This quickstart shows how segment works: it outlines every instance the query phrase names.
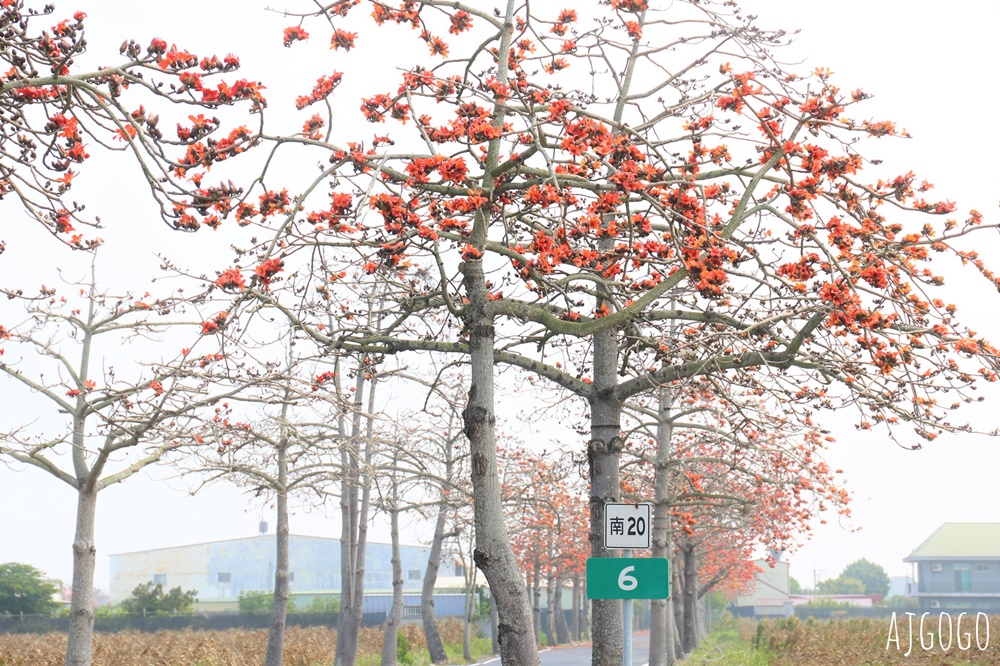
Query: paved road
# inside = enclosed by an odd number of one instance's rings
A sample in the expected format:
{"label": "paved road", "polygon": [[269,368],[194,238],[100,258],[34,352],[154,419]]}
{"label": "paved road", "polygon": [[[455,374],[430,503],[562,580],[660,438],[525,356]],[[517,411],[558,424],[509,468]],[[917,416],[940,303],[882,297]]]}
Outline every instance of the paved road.
{"label": "paved road", "polygon": [[[543,649],[540,654],[542,666],[588,666],[591,662],[591,649],[589,644],[581,646],[573,647],[559,647],[551,649]],[[645,666],[648,662],[649,634],[647,632],[633,634],[633,666]],[[500,662],[499,657],[479,662],[479,666],[499,666]]]}

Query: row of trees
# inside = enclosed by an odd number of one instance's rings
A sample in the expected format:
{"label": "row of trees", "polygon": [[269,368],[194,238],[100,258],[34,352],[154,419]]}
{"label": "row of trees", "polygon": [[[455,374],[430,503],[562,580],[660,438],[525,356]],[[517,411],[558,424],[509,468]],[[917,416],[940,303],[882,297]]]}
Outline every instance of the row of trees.
{"label": "row of trees", "polygon": [[792,578],[791,585],[791,590],[793,594],[804,592],[826,595],[847,594],[862,594],[887,596],[890,586],[890,580],[884,569],[879,565],[866,559],[862,558],[847,565],[836,578],[828,578],[818,582],[813,589],[803,590],[800,583]]}
{"label": "row of trees", "polygon": [[[760,30],[731,3],[678,2],[663,15],[641,0],[562,10],[510,1],[492,12],[459,2],[351,0],[301,8],[281,37],[298,75],[319,75],[294,102],[306,121],[287,132],[282,114],[265,126],[262,84],[232,77],[236,58],[199,57],[161,41],[123,44],[121,65],[89,72],[72,68],[85,46],[82,12],[44,31],[22,1],[4,4],[6,74],[0,103],[15,132],[0,137],[4,191],[70,247],[94,249],[98,241],[72,230],[93,221],[72,199],[74,168],[85,169],[88,142],[132,153],[168,224],[185,232],[235,219],[233,260],[188,257],[194,268],[164,258],[163,267],[180,290],[154,296],[104,293],[93,276],[82,285],[82,304],[48,286],[37,294],[4,288],[28,317],[4,315],[2,371],[67,417],[65,434],[17,427],[3,433],[0,455],[42,469],[73,487],[79,496],[68,664],[89,664],[97,493],[168,455],[185,456],[184,467],[275,494],[279,540],[269,664],[280,663],[287,586],[288,495],[301,491],[340,502],[343,598],[336,663],[353,664],[363,596],[365,542],[371,511],[436,510],[434,548],[460,513],[449,500],[468,497],[474,536],[471,558],[492,590],[503,664],[537,665],[537,600],[544,579],[554,599],[587,556],[616,556],[603,546],[604,505],[621,499],[654,501],[654,556],[675,558],[676,604],[654,603],[651,663],[667,663],[697,642],[696,603],[709,589],[750,576],[746,562],[756,545],[788,550],[819,510],[846,511],[847,496],[819,455],[831,440],[819,415],[853,407],[860,428],[880,427],[903,446],[970,427],[952,416],[981,382],[996,380],[997,351],[958,319],[932,258],[949,253],[994,285],[1000,282],[960,239],[987,227],[977,211],[953,221],[954,203],[924,198],[931,186],[911,173],[867,178],[869,141],[898,133],[892,121],[856,120],[865,92],[844,93],[827,71],[788,72],[769,52],[784,34]],[[552,460],[525,461],[526,481],[497,453],[505,391],[532,397],[541,408],[522,417],[549,422],[584,478],[576,490]],[[590,614],[594,665],[621,663],[621,604],[594,599]],[[385,409],[384,386],[417,380],[427,398],[428,421]],[[132,339],[132,356],[156,361],[98,365],[97,339],[108,341],[107,359]],[[388,35],[407,65],[343,52],[376,53]],[[505,493],[528,503],[512,526],[504,512]],[[153,355],[140,352],[145,335],[170,341]],[[177,118],[176,140],[160,130],[168,114]],[[238,118],[240,106],[256,116],[253,131]],[[228,172],[245,184],[208,184]],[[333,55],[308,58],[317,40]],[[312,177],[287,165],[317,163]],[[60,468],[62,448],[71,450],[70,469]],[[586,486],[587,512],[573,501]],[[424,56],[406,49],[408,33]],[[563,518],[588,531],[574,535]],[[365,61],[363,76],[346,65]]]}
{"label": "row of trees", "polygon": [[[44,615],[56,611],[60,606],[55,597],[61,592],[57,583],[46,578],[43,573],[31,565],[17,562],[0,563],[0,615]],[[179,587],[164,591],[162,584],[155,584],[151,581],[135,587],[130,596],[115,606],[114,611],[126,613],[169,613],[190,611],[198,597],[196,591],[184,591]]]}

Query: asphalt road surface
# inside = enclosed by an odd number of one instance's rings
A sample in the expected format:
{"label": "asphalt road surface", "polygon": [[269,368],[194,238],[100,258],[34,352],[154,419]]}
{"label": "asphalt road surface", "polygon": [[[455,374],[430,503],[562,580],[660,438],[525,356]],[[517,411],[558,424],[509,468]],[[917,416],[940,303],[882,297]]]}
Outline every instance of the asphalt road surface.
{"label": "asphalt road surface", "polygon": [[[540,651],[541,662],[543,666],[588,666],[591,662],[591,645],[587,645],[559,647]],[[645,666],[648,662],[649,636],[648,632],[633,633],[633,666]],[[479,666],[499,666],[500,662],[499,658],[493,658],[479,662]]]}

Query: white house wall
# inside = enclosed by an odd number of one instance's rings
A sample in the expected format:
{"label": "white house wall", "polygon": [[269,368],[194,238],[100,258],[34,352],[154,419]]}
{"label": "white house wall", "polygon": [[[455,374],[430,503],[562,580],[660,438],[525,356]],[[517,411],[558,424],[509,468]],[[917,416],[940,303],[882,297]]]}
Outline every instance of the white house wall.
{"label": "white house wall", "polygon": [[[254,537],[122,554],[111,555],[111,601],[119,601],[128,597],[136,586],[150,581],[163,582],[165,590],[179,586],[185,590],[196,590],[200,601],[236,600],[241,592],[273,590],[275,551],[275,535]],[[289,539],[289,568],[293,578],[289,585],[292,593],[316,592],[339,593],[341,588],[340,541],[335,539],[292,535]],[[391,592],[391,549],[388,544],[370,543],[366,547],[365,580],[366,592]],[[427,548],[415,546],[401,546],[404,592],[419,592],[429,553]],[[455,571],[448,569],[449,559],[443,558],[441,576],[455,575]]]}

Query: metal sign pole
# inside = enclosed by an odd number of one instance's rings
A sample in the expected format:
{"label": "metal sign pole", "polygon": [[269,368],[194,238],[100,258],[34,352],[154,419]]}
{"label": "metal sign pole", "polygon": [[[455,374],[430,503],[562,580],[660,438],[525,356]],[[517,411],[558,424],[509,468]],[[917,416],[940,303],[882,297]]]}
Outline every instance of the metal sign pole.
{"label": "metal sign pole", "polygon": [[[633,607],[632,599],[624,599],[622,604],[623,620],[623,666],[632,666],[632,605]],[[632,558],[632,549],[625,549],[623,552],[623,558]]]}

